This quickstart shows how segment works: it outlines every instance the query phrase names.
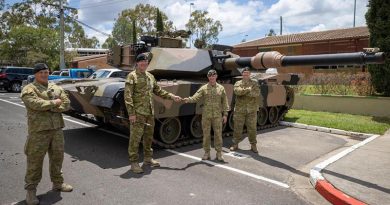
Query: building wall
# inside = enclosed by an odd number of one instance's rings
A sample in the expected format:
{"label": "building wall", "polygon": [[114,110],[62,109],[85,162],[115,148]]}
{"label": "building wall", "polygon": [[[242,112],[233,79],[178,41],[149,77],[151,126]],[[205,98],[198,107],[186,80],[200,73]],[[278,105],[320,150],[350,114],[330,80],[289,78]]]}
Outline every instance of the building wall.
{"label": "building wall", "polygon": [[95,67],[96,69],[105,68],[112,68],[113,66],[108,65],[107,62],[107,57],[105,56],[97,58],[96,58],[84,60],[76,61],[72,62],[72,67],[85,68],[91,66]]}

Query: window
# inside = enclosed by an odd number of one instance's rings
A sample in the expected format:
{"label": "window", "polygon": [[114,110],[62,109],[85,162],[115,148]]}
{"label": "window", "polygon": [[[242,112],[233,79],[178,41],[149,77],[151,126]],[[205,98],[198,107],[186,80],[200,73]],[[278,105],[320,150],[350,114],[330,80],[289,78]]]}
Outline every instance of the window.
{"label": "window", "polygon": [[69,76],[69,71],[63,71],[60,76]]}

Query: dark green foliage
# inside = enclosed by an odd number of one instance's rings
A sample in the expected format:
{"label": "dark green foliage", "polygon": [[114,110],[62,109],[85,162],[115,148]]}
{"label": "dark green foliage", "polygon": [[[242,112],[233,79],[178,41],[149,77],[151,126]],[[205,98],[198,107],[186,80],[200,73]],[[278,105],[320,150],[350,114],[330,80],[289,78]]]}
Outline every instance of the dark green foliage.
{"label": "dark green foliage", "polygon": [[[59,37],[60,33],[58,13],[58,9],[53,6],[49,6],[42,3],[54,4],[58,4],[57,0],[24,0],[20,2],[12,4],[12,6],[7,5],[7,9],[0,13],[0,60],[16,65],[31,66],[36,62],[46,62],[50,68],[56,68],[59,64]],[[65,43],[74,47],[98,47],[98,40],[94,37],[88,38],[82,27],[75,23],[73,19],[77,19],[77,11],[69,10],[65,10],[65,37],[69,41]],[[4,5],[2,0],[0,0],[0,7]],[[65,60],[70,61],[70,59]]]}
{"label": "dark green foliage", "polygon": [[370,33],[370,47],[379,47],[382,52],[386,52],[388,56],[385,64],[381,65],[369,65],[369,71],[372,77],[372,82],[374,87],[377,92],[386,96],[390,96],[390,59],[389,61],[390,45],[390,1],[386,0],[369,0],[369,8],[365,16]]}
{"label": "dark green foliage", "polygon": [[160,9],[157,9],[156,24],[156,28],[157,32],[161,32],[162,33],[164,31],[163,22],[162,16],[160,11],[158,10]]}
{"label": "dark green foliage", "polygon": [[136,22],[134,18],[132,22],[133,30],[133,36],[132,34],[133,38],[133,44],[136,44],[137,40],[136,29]]}

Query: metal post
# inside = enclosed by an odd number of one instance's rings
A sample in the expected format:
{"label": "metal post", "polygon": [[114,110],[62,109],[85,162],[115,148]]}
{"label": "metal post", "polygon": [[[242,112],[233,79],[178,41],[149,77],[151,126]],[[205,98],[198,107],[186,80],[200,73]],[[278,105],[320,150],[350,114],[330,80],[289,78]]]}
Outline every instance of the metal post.
{"label": "metal post", "polygon": [[355,23],[356,9],[356,0],[354,2],[354,12],[353,23],[353,27],[355,27]]}
{"label": "metal post", "polygon": [[60,69],[65,69],[64,51],[64,9],[63,5],[62,0],[58,0],[60,1]]}
{"label": "metal post", "polygon": [[280,35],[282,35],[282,16],[280,16]]}
{"label": "metal post", "polygon": [[[195,4],[191,2],[190,5],[190,11],[189,22],[191,19],[191,7]],[[192,45],[192,34],[191,32],[190,39],[189,46],[191,49]]]}

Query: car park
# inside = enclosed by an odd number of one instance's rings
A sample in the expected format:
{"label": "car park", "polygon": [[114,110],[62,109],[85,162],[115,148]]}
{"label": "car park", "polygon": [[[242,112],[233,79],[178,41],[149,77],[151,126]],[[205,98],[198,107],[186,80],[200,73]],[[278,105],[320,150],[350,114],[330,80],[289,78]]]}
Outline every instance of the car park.
{"label": "car park", "polygon": [[25,67],[7,66],[3,66],[5,67],[0,67],[0,89],[3,89],[8,91],[9,92],[20,92],[22,87],[22,82],[27,79],[28,76],[33,74],[33,68]]}

